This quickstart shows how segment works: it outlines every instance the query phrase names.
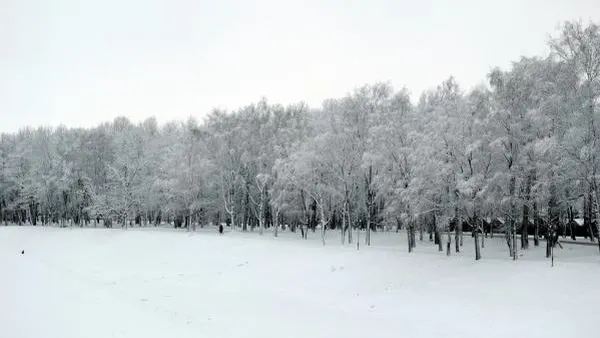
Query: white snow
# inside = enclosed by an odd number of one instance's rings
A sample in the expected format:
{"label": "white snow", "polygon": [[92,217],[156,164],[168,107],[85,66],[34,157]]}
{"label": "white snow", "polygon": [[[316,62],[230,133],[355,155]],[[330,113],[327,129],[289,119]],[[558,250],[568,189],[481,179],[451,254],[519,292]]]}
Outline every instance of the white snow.
{"label": "white snow", "polygon": [[191,234],[167,229],[68,229],[0,226],[0,336],[9,338],[42,337],[145,337],[311,337],[446,337],[598,337],[597,321],[600,298],[600,257],[597,247],[566,244],[556,251],[555,268],[544,257],[544,247],[532,248],[515,262],[510,259],[503,238],[487,239],[482,261],[472,260],[473,241],[465,235],[464,253],[447,257],[425,238],[412,254],[407,253],[405,238],[395,233],[373,233],[373,245],[356,252],[356,245],[341,246],[338,233],[328,233],[328,246],[320,246],[320,235],[311,233],[306,241],[297,234],[282,232],[279,237],[237,232],[218,235],[214,228]]}

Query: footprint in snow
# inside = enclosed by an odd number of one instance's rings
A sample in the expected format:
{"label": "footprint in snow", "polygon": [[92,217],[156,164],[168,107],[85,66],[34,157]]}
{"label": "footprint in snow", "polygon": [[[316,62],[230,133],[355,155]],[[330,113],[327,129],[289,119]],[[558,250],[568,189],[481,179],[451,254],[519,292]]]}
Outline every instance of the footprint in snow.
{"label": "footprint in snow", "polygon": [[333,272],[337,271],[336,270],[336,268],[332,266],[331,268],[330,266],[330,271]]}

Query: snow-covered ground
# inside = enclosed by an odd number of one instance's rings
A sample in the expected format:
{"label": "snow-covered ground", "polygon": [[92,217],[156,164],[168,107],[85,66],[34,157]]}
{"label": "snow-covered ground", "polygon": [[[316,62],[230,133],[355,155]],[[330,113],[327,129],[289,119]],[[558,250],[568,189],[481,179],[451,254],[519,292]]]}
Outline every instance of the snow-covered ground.
{"label": "snow-covered ground", "polygon": [[598,337],[598,305],[600,301],[600,257],[597,247],[566,244],[556,251],[555,267],[551,268],[542,247],[529,249],[516,263],[510,259],[502,238],[487,239],[481,262],[473,261],[473,241],[466,235],[462,253],[447,257],[428,241],[418,242],[412,255],[407,252],[405,238],[395,233],[374,234],[372,247],[341,246],[338,233],[328,233],[328,246],[321,246],[318,233],[311,233],[306,241],[286,231],[274,240],[271,234],[260,236],[256,233],[227,233],[221,236],[213,229],[189,233],[167,229],[68,229],[8,226],[0,228],[0,336],[8,338],[31,337],[63,338],[76,337],[300,337],[304,338],[323,337],[447,337]]}

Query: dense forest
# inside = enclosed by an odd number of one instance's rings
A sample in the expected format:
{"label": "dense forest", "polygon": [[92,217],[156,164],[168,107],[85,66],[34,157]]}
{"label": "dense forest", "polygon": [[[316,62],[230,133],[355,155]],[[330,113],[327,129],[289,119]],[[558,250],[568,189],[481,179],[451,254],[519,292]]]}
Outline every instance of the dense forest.
{"label": "dense forest", "polygon": [[275,237],[282,229],[297,231],[305,238],[311,230],[319,233],[325,243],[325,231],[338,231],[341,242],[370,244],[372,231],[407,229],[409,250],[417,237],[427,233],[442,248],[442,237],[455,231],[457,251],[461,232],[472,229],[475,239],[491,231],[503,232],[510,254],[516,258],[517,247],[527,250],[531,233],[537,246],[541,237],[556,233],[573,235],[578,231],[589,238],[597,234],[600,216],[600,128],[600,26],[594,23],[566,22],[549,42],[550,54],[542,57],[523,57],[506,70],[496,68],[485,74],[486,84],[466,91],[451,77],[412,103],[408,89],[394,89],[388,82],[361,86],[344,97],[325,100],[319,109],[300,103],[284,106],[263,100],[232,111],[213,110],[202,122],[192,118],[159,125],[154,117],[136,124],[123,117],[90,129],[56,127],[24,128],[13,134],[0,135],[0,219],[5,223],[72,226],[156,226],[164,222],[193,231],[198,226],[224,223],[233,231],[259,231],[272,227]]}

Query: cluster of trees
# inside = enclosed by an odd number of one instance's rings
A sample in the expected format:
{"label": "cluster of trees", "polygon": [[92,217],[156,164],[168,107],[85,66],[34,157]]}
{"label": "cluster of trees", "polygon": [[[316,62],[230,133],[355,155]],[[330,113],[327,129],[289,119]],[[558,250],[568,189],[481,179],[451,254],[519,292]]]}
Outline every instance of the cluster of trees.
{"label": "cluster of trees", "polygon": [[[415,244],[415,230],[429,232],[442,249],[442,234],[455,228],[457,249],[462,226],[473,229],[477,240],[486,219],[502,218],[509,251],[516,259],[518,232],[522,248],[528,248],[528,233],[533,232],[537,246],[539,236],[581,217],[592,234],[600,218],[599,200],[600,146],[599,112],[600,80],[600,27],[595,23],[565,22],[558,37],[550,41],[551,54],[544,57],[523,57],[507,70],[494,69],[487,75],[488,83],[465,92],[452,77],[420,97],[417,104],[412,104],[407,89],[396,90],[386,83],[366,85],[341,98],[327,100],[316,110],[302,103],[286,106],[269,103],[266,99],[231,112],[214,110],[202,124],[192,118],[159,126],[153,117],[137,125],[121,117],[92,129],[44,128],[25,128],[14,134],[0,135],[0,220],[10,222],[96,224],[130,226],[172,222],[174,226],[194,229],[196,225],[225,222],[235,230],[274,227],[274,235],[283,226],[299,230],[305,238],[309,229],[319,229],[325,243],[325,231],[337,229],[342,242],[359,243],[360,229],[365,230],[364,243],[370,244],[372,231],[393,228],[407,228],[410,250]],[[479,239],[475,246],[479,258]]]}

